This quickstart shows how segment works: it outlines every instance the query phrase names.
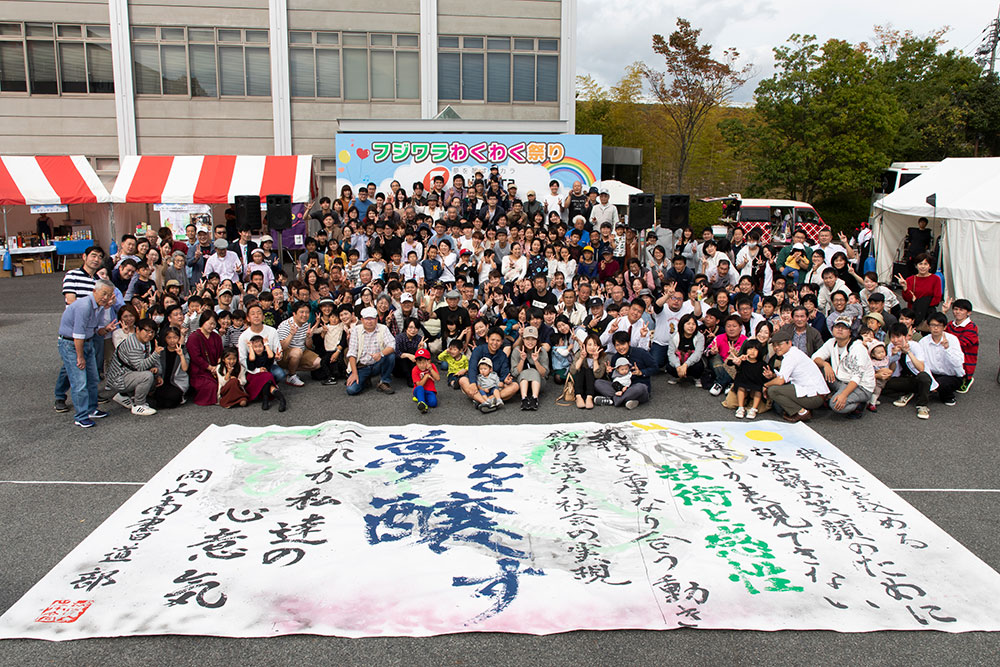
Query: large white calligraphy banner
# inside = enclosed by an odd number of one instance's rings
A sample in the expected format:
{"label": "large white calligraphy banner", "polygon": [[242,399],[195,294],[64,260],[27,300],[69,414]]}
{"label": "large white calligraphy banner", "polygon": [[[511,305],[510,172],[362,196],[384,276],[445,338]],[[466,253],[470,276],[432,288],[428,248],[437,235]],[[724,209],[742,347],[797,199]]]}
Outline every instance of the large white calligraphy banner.
{"label": "large white calligraphy banner", "polygon": [[59,640],[100,636],[184,634],[254,637],[299,633],[347,636],[421,636],[474,630],[544,634],[580,629],[677,628],[878,630],[933,629],[953,632],[1000,629],[1000,576],[807,426],[769,422],[689,424],[654,420],[608,425],[589,423],[548,426],[419,426],[372,428],[344,421],[299,428],[209,427],[0,618],[0,636]]}

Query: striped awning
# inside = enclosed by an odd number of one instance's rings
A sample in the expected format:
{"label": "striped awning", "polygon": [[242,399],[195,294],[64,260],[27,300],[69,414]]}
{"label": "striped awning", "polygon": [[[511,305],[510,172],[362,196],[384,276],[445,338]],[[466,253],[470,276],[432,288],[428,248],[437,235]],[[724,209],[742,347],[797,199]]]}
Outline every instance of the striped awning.
{"label": "striped awning", "polygon": [[119,174],[111,194],[112,202],[194,204],[233,203],[236,196],[259,196],[262,201],[270,194],[292,195],[292,202],[306,202],[310,200],[312,177],[312,156],[133,156],[124,158]]}
{"label": "striped awning", "polygon": [[111,197],[85,156],[0,156],[0,205],[36,205],[102,203],[109,202]]}

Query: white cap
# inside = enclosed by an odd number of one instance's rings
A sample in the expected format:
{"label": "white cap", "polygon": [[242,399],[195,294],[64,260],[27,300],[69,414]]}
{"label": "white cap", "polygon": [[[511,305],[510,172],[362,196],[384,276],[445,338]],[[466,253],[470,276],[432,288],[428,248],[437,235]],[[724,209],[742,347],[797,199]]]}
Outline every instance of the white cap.
{"label": "white cap", "polygon": [[404,292],[400,297],[400,301],[401,303],[406,302],[413,302],[413,297],[410,293],[406,292]]}
{"label": "white cap", "polygon": [[373,307],[365,307],[361,312],[361,318],[377,318],[377,310]]}

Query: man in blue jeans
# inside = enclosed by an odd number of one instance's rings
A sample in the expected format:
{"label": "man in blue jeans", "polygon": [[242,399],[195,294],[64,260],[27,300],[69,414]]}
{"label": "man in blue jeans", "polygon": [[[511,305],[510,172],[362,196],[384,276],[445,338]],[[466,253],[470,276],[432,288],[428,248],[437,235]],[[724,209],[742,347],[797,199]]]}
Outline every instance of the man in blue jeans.
{"label": "man in blue jeans", "polygon": [[[100,311],[111,304],[114,298],[114,284],[101,280],[96,282],[94,290],[90,295],[77,299],[66,308],[62,316],[58,332],[58,347],[63,366],[69,381],[71,395],[75,411],[74,424],[83,428],[89,428],[95,425],[94,419],[106,417],[107,413],[97,409],[99,378],[95,344],[103,344],[103,336],[117,325],[116,321],[104,327],[100,327]],[[57,395],[55,400],[66,399]]]}
{"label": "man in blue jeans", "polygon": [[378,391],[387,394],[395,393],[390,384],[395,363],[395,339],[389,331],[387,326],[377,322],[377,310],[372,307],[365,307],[361,313],[361,323],[353,326],[347,356],[349,373],[346,382],[347,395],[357,395],[363,391],[371,377],[379,377]]}

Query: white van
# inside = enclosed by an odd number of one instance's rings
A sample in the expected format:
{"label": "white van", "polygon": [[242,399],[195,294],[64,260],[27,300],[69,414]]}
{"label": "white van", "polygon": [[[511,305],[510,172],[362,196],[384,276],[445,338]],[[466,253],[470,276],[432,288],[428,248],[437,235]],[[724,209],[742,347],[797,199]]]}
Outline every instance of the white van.
{"label": "white van", "polygon": [[763,232],[762,243],[786,243],[790,241],[792,233],[797,227],[802,227],[812,242],[816,243],[819,230],[827,226],[819,214],[811,204],[801,201],[781,199],[744,199],[736,194],[727,197],[703,199],[699,201],[724,201],[724,217],[719,220],[729,226],[737,225],[746,233],[754,229],[759,229]]}

